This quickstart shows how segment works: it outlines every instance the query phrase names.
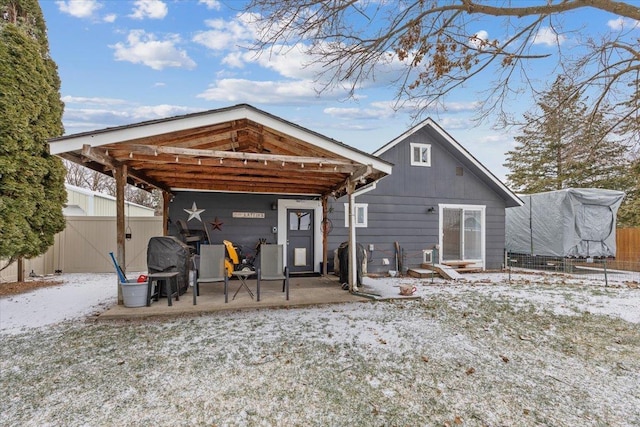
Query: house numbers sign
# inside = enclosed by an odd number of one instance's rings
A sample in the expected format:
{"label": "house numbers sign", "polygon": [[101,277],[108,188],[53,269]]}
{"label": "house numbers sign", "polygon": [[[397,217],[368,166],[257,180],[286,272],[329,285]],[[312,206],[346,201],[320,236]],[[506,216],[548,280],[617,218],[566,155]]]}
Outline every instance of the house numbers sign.
{"label": "house numbers sign", "polygon": [[258,219],[264,219],[265,217],[265,213],[263,212],[233,212],[232,215],[233,218],[239,218]]}

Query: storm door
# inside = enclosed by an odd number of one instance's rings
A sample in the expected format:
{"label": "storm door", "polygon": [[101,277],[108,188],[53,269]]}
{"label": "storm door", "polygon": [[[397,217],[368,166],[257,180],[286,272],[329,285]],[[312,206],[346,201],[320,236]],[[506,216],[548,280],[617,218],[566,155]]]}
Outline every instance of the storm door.
{"label": "storm door", "polygon": [[313,264],[314,256],[313,250],[314,246],[314,209],[287,209],[287,264],[290,272],[314,272]]}

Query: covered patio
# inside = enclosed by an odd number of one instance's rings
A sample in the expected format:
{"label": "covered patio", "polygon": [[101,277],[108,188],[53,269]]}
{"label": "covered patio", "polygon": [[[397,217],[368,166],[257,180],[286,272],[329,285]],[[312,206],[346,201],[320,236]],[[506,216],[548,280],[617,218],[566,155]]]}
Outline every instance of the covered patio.
{"label": "covered patio", "polygon": [[[241,283],[237,280],[229,280],[229,302],[225,304],[224,299],[223,284],[219,283],[201,286],[200,294],[197,298],[197,304],[193,306],[193,291],[192,287],[176,301],[174,297],[172,306],[168,306],[167,298],[162,298],[158,301],[152,301],[149,307],[128,308],[123,305],[115,305],[99,315],[98,320],[109,320],[145,318],[186,316],[225,311],[304,307],[325,304],[329,304],[370,301],[368,297],[342,290],[337,277],[333,275],[318,277],[291,277],[290,282],[291,299],[286,301],[279,282],[262,282],[261,287],[261,301],[251,297],[245,289],[239,289]],[[256,290],[256,279],[248,279],[247,284],[255,294]]]}
{"label": "covered patio", "polygon": [[[51,153],[115,178],[117,190],[117,259],[121,267],[125,265],[125,219],[124,196],[126,183],[150,191],[155,188],[162,191],[164,235],[168,234],[169,204],[176,193],[192,192],[201,194],[210,193],[297,196],[316,199],[320,204],[317,226],[317,241],[321,249],[316,251],[316,257],[322,261],[324,277],[327,272],[327,198],[347,195],[351,208],[349,218],[349,245],[350,249],[349,278],[350,291],[357,291],[354,265],[356,261],[355,244],[356,240],[353,216],[354,192],[358,189],[371,184],[391,173],[392,165],[378,158],[246,104],[231,107],[65,136],[49,140]],[[286,245],[288,241],[286,234],[278,232],[277,243]],[[180,300],[191,304],[188,291]],[[292,286],[292,303],[296,300],[295,286]],[[118,302],[122,305],[122,293],[118,289]],[[348,294],[337,287],[338,293]]]}

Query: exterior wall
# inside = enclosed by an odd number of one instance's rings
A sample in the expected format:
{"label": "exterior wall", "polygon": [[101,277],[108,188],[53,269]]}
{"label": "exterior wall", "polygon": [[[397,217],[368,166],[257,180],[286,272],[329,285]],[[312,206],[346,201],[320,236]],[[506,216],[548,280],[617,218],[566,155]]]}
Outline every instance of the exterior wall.
{"label": "exterior wall", "polygon": [[[65,230],[55,236],[54,245],[43,255],[31,260],[24,260],[26,277],[32,271],[38,275],[54,274],[58,269],[65,273],[96,273],[115,272],[109,252],[116,252],[116,219],[112,217],[86,217],[67,217],[67,224]],[[125,241],[126,261],[124,270],[132,272],[146,271],[146,251],[148,240],[152,237],[162,235],[162,221],[161,217],[127,219],[127,224],[132,230],[132,239]],[[17,281],[17,263],[0,272],[0,281]]]}
{"label": "exterior wall", "polygon": [[[87,216],[116,216],[116,201],[115,197],[99,193],[78,187],[67,185],[67,205],[77,205],[84,211]],[[154,216],[154,209],[128,202],[125,202],[125,214],[127,217]]]}
{"label": "exterior wall", "polygon": [[[418,267],[421,263],[424,249],[432,249],[439,241],[439,204],[486,205],[485,266],[489,269],[502,267],[505,242],[504,228],[505,220],[505,202],[447,150],[445,144],[441,143],[428,133],[425,126],[378,157],[394,164],[392,174],[378,182],[375,189],[356,197],[355,203],[368,203],[368,225],[356,229],[357,241],[368,249],[371,244],[375,249],[369,252],[368,272],[384,272],[395,268],[395,247],[394,242],[398,242],[404,253],[404,268]],[[341,242],[348,240],[348,229],[344,224],[344,203],[348,202],[347,197],[330,202],[330,218],[333,224],[333,230],[329,236],[330,255]],[[431,167],[411,166],[410,147],[411,143],[431,143]],[[383,265],[383,258],[389,259],[390,265]],[[462,168],[462,176],[458,175],[458,168]],[[433,206],[433,212],[428,211]]]}
{"label": "exterior wall", "polygon": [[[289,199],[308,200],[308,197],[260,194],[219,193],[215,192],[177,192],[169,207],[169,234],[179,238],[179,233],[175,224],[177,219],[187,220],[189,216],[185,209],[190,210],[194,202],[199,210],[204,209],[200,214],[201,222],[194,218],[187,222],[189,229],[203,231],[205,223],[213,244],[220,244],[224,240],[228,240],[241,247],[244,254],[253,254],[259,239],[265,239],[268,244],[278,244],[278,231],[274,233],[273,228],[278,228],[278,200]],[[233,218],[233,212],[240,212],[264,214],[264,218]],[[221,230],[213,230],[212,223],[216,218],[222,223]]]}

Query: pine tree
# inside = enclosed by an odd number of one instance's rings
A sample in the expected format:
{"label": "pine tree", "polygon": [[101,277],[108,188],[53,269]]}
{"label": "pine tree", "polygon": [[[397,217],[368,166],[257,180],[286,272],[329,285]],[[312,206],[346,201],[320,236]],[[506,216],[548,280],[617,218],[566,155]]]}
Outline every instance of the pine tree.
{"label": "pine tree", "polygon": [[591,126],[585,126],[589,121],[586,116],[587,108],[579,91],[569,82],[562,77],[558,77],[548,92],[544,93],[537,105],[540,111],[525,114],[525,124],[521,129],[521,134],[514,138],[517,143],[515,149],[508,152],[505,166],[511,171],[507,175],[508,184],[518,192],[531,193],[555,190],[572,187],[587,187],[626,190],[631,184],[628,172],[627,147],[620,141],[613,138],[609,133],[610,126],[604,114],[598,113],[596,117],[590,117]]}
{"label": "pine tree", "polygon": [[62,209],[66,199],[64,184],[65,170],[60,159],[49,154],[47,139],[63,134],[62,119],[63,106],[59,95],[60,82],[55,63],[50,57],[44,19],[37,0],[0,0],[0,90],[0,259],[8,260],[4,268],[20,257],[32,258],[45,252],[53,243],[55,234],[63,230],[65,225]]}
{"label": "pine tree", "polygon": [[618,212],[617,221],[617,226],[622,228],[627,227],[640,227],[640,155],[638,155],[630,167],[628,176],[631,183],[630,187],[627,189],[625,198]]}

